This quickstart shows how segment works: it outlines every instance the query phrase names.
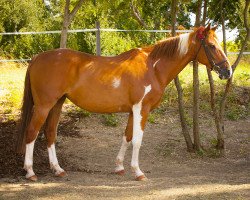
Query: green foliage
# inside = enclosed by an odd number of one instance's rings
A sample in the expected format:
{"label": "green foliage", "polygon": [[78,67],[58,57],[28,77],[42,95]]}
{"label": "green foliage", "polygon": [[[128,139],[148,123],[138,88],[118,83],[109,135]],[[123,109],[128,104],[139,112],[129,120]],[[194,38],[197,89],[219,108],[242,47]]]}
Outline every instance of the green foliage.
{"label": "green foliage", "polygon": [[216,147],[218,143],[218,140],[216,138],[212,138],[210,141],[211,145],[214,147]]}
{"label": "green foliage", "polygon": [[106,126],[116,127],[119,123],[119,122],[118,118],[116,114],[104,114],[103,116],[102,114],[103,122]]}
{"label": "green foliage", "polygon": [[226,112],[226,117],[231,120],[238,120],[246,117],[247,115],[248,117],[249,112],[245,106],[243,105],[235,105],[233,106],[228,108]]}
{"label": "green foliage", "polygon": [[214,147],[212,147],[206,150],[206,155],[211,158],[220,158],[222,155],[220,151],[221,150],[219,150]]}
{"label": "green foliage", "polygon": [[91,113],[76,106],[72,105],[73,106],[70,106],[66,113],[68,116],[76,118],[77,116],[77,118],[81,118],[90,117],[91,115]]}
{"label": "green foliage", "polygon": [[[0,32],[30,31],[61,30],[65,1],[60,1],[54,0],[50,1],[50,5],[46,5],[41,1],[15,0],[14,2],[7,0],[2,0],[0,7],[1,12],[0,21]],[[101,28],[107,28],[128,29],[132,30],[146,28],[141,26],[132,14],[131,5],[131,1],[118,0],[109,0],[107,1],[86,1],[78,12],[70,26],[70,29],[74,29],[95,28],[95,22],[100,20]],[[7,35],[0,37],[0,48],[2,49],[0,56],[20,58],[29,58],[40,52],[60,47],[59,46],[60,34],[46,34],[42,35]],[[116,55],[135,47],[152,44],[161,39],[165,38],[167,34],[157,33],[129,32],[122,33],[102,32],[101,37],[102,55]],[[138,11],[146,23],[149,29],[167,29],[170,24],[170,7],[171,1],[155,0],[148,2],[140,0],[136,0],[134,3]],[[95,32],[86,33],[69,33],[68,42],[67,47],[77,50],[95,54]],[[179,7],[180,11],[178,17],[178,22],[186,27],[190,27],[189,11],[187,9],[186,4],[180,3]],[[72,10],[77,1],[71,1],[70,11]]]}
{"label": "green foliage", "polygon": [[[96,1],[91,0],[84,3],[75,16],[69,28],[76,29],[95,28],[95,22],[100,20],[101,28],[109,28],[135,30],[138,29],[169,29],[171,24],[171,0],[152,0],[148,1],[140,0],[134,0],[133,3],[139,15],[145,23],[147,27],[143,27],[138,21],[134,15],[131,6],[131,1],[119,0],[110,0],[106,1],[102,0]],[[0,32],[31,31],[61,30],[62,20],[64,11],[65,1],[59,0],[51,0],[49,5],[45,5],[43,1],[14,0],[16,1],[2,0],[0,7],[1,14],[0,19]],[[60,47],[59,46],[60,38],[60,34],[45,34],[43,35],[7,35],[0,37],[0,47],[1,49],[0,56],[20,58],[28,58],[40,52]],[[103,55],[115,55],[135,47],[153,44],[157,41],[162,39],[168,37],[168,34],[162,33],[155,33],[135,32],[101,32],[101,45]],[[96,52],[95,48],[95,32],[88,32],[86,33],[69,33],[68,42],[67,47],[77,50],[94,54]],[[237,27],[242,29],[242,13],[244,5],[243,1],[236,1],[230,0],[223,6],[226,14],[225,18],[229,23],[226,25],[231,28]],[[189,29],[192,25],[190,15],[196,12],[197,2],[184,0],[178,2],[177,11],[177,23]],[[208,1],[208,10],[209,18],[216,22],[220,20],[219,4],[219,0]],[[238,39],[236,43],[228,43],[228,51],[236,51],[241,43],[245,31],[239,33]],[[70,11],[76,5],[77,0],[71,0]]]}
{"label": "green foliage", "polygon": [[[227,51],[230,52],[238,52],[240,49],[240,44],[235,42],[236,41],[229,41],[226,43]],[[223,48],[223,43],[221,44],[222,46]]]}
{"label": "green foliage", "polygon": [[[211,0],[213,1],[209,1],[208,16],[211,20],[212,18],[215,23],[221,24],[221,18],[222,14],[223,14],[225,21],[226,28],[235,29],[235,28],[239,29],[243,29],[244,28],[243,17],[243,12],[245,4],[245,1],[239,0],[229,0],[225,1],[217,0]],[[237,37],[236,42],[237,44],[241,44],[246,34],[246,31],[239,31]],[[250,50],[249,40],[248,43],[246,50]],[[223,2],[223,5],[221,6],[221,2]],[[221,7],[222,7],[223,10],[221,10]]]}
{"label": "green foliage", "polygon": [[159,117],[160,117],[158,113],[159,112],[151,112],[148,117],[148,122],[155,124],[156,124]]}
{"label": "green foliage", "polygon": [[202,149],[200,149],[196,151],[197,155],[203,157],[205,155],[205,151]]}

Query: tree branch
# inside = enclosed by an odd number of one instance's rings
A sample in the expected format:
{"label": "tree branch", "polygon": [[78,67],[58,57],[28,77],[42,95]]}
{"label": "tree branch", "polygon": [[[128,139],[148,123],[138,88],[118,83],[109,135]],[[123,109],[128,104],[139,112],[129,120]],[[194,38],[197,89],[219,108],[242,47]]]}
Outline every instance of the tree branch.
{"label": "tree branch", "polygon": [[249,20],[249,16],[248,16],[249,14],[248,9],[249,11],[250,0],[246,0],[246,2],[244,10],[244,25],[246,29],[247,33],[243,43],[239,54],[236,60],[232,66],[233,72],[239,63],[244,51],[248,41],[250,40],[250,31]]}
{"label": "tree branch", "polygon": [[147,25],[140,15],[139,11],[135,6],[133,3],[133,0],[132,0],[130,4],[130,6],[132,10],[132,12],[135,18],[139,23],[139,24],[145,28],[146,29],[149,27]]}
{"label": "tree branch", "polygon": [[69,24],[71,22],[77,12],[80,8],[84,2],[84,0],[79,0],[77,4],[69,14]]}

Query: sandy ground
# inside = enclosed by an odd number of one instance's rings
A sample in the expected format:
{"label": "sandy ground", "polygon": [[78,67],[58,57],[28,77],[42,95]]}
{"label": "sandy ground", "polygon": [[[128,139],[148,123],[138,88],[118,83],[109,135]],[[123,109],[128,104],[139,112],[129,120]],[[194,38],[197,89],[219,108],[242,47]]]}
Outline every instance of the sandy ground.
{"label": "sandy ground", "polygon": [[[185,143],[180,128],[178,116],[173,113],[169,113],[166,117],[159,120],[157,124],[148,124],[145,133],[140,153],[140,167],[145,173],[149,180],[142,182],[135,181],[130,169],[131,149],[131,145],[125,157],[125,164],[126,174],[123,176],[119,176],[113,173],[114,168],[115,158],[119,150],[121,142],[121,137],[125,128],[126,115],[119,115],[121,123],[118,127],[107,127],[100,123],[101,119],[93,115],[91,117],[79,119],[76,124],[80,131],[78,135],[70,136],[63,136],[59,133],[57,146],[58,158],[61,165],[68,173],[68,177],[60,178],[56,177],[49,171],[38,175],[39,180],[36,182],[28,182],[21,176],[13,177],[5,177],[0,179],[0,199],[89,199],[93,200],[98,199],[153,199],[166,200],[170,199],[187,200],[210,200],[218,199],[233,200],[246,200],[250,199],[250,119],[241,120],[236,122],[226,121],[226,136],[225,134],[226,148],[225,155],[218,157],[216,151],[210,148],[216,131],[212,127],[213,122],[210,117],[203,116],[201,126],[201,137],[204,147],[208,151],[204,156],[200,155],[187,153],[185,149]],[[39,166],[34,165],[34,170],[39,171]],[[39,155],[34,162],[39,159]]]}

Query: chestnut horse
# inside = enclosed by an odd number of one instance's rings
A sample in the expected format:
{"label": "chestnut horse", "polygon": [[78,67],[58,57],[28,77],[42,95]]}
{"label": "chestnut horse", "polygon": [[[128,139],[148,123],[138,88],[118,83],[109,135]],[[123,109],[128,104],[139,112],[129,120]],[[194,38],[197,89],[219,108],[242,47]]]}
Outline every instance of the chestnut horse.
{"label": "chestnut horse", "polygon": [[122,140],[122,144],[116,160],[116,165],[115,172],[120,175],[124,173],[124,169],[123,162],[125,153],[132,140],[133,148],[131,166],[137,180],[145,180],[146,178],[143,172],[140,170],[138,158],[144,130],[148,115],[150,111],[158,106],[163,95],[165,87],[175,78],[190,61],[198,60],[197,61],[216,71],[221,79],[226,79],[230,78],[232,71],[229,63],[217,39],[214,28],[209,27],[201,27],[190,33],[184,34],[161,41],[157,44],[149,47],[133,49],[113,57],[103,57],[75,51],[68,49],[58,49],[41,53],[33,58],[27,70],[21,118],[21,130],[18,136],[17,151],[21,152],[25,150],[25,154],[24,169],[27,171],[26,178],[30,180],[38,180],[33,170],[33,154],[34,144],[41,126],[45,123],[45,133],[48,143],[47,144],[50,166],[55,172],[56,176],[64,176],[66,173],[59,165],[56,154],[55,145],[57,127],[62,106],[66,98],[78,106],[90,112],[103,113],[125,112],[129,113],[128,123]]}

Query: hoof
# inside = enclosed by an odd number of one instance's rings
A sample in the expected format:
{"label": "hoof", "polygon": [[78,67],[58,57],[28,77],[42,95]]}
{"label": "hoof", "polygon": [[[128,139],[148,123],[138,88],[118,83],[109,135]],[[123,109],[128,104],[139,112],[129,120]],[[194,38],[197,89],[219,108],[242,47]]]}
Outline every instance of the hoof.
{"label": "hoof", "polygon": [[136,180],[137,181],[147,181],[148,180],[146,176],[144,175],[143,175],[136,177],[135,181]]}
{"label": "hoof", "polygon": [[25,179],[27,179],[34,182],[38,180],[37,176],[35,175],[32,176]]}
{"label": "hoof", "polygon": [[63,171],[58,174],[55,175],[58,177],[63,177],[67,176],[67,173],[64,171]]}
{"label": "hoof", "polygon": [[116,171],[115,174],[122,176],[125,174],[125,170],[119,170],[121,171]]}

